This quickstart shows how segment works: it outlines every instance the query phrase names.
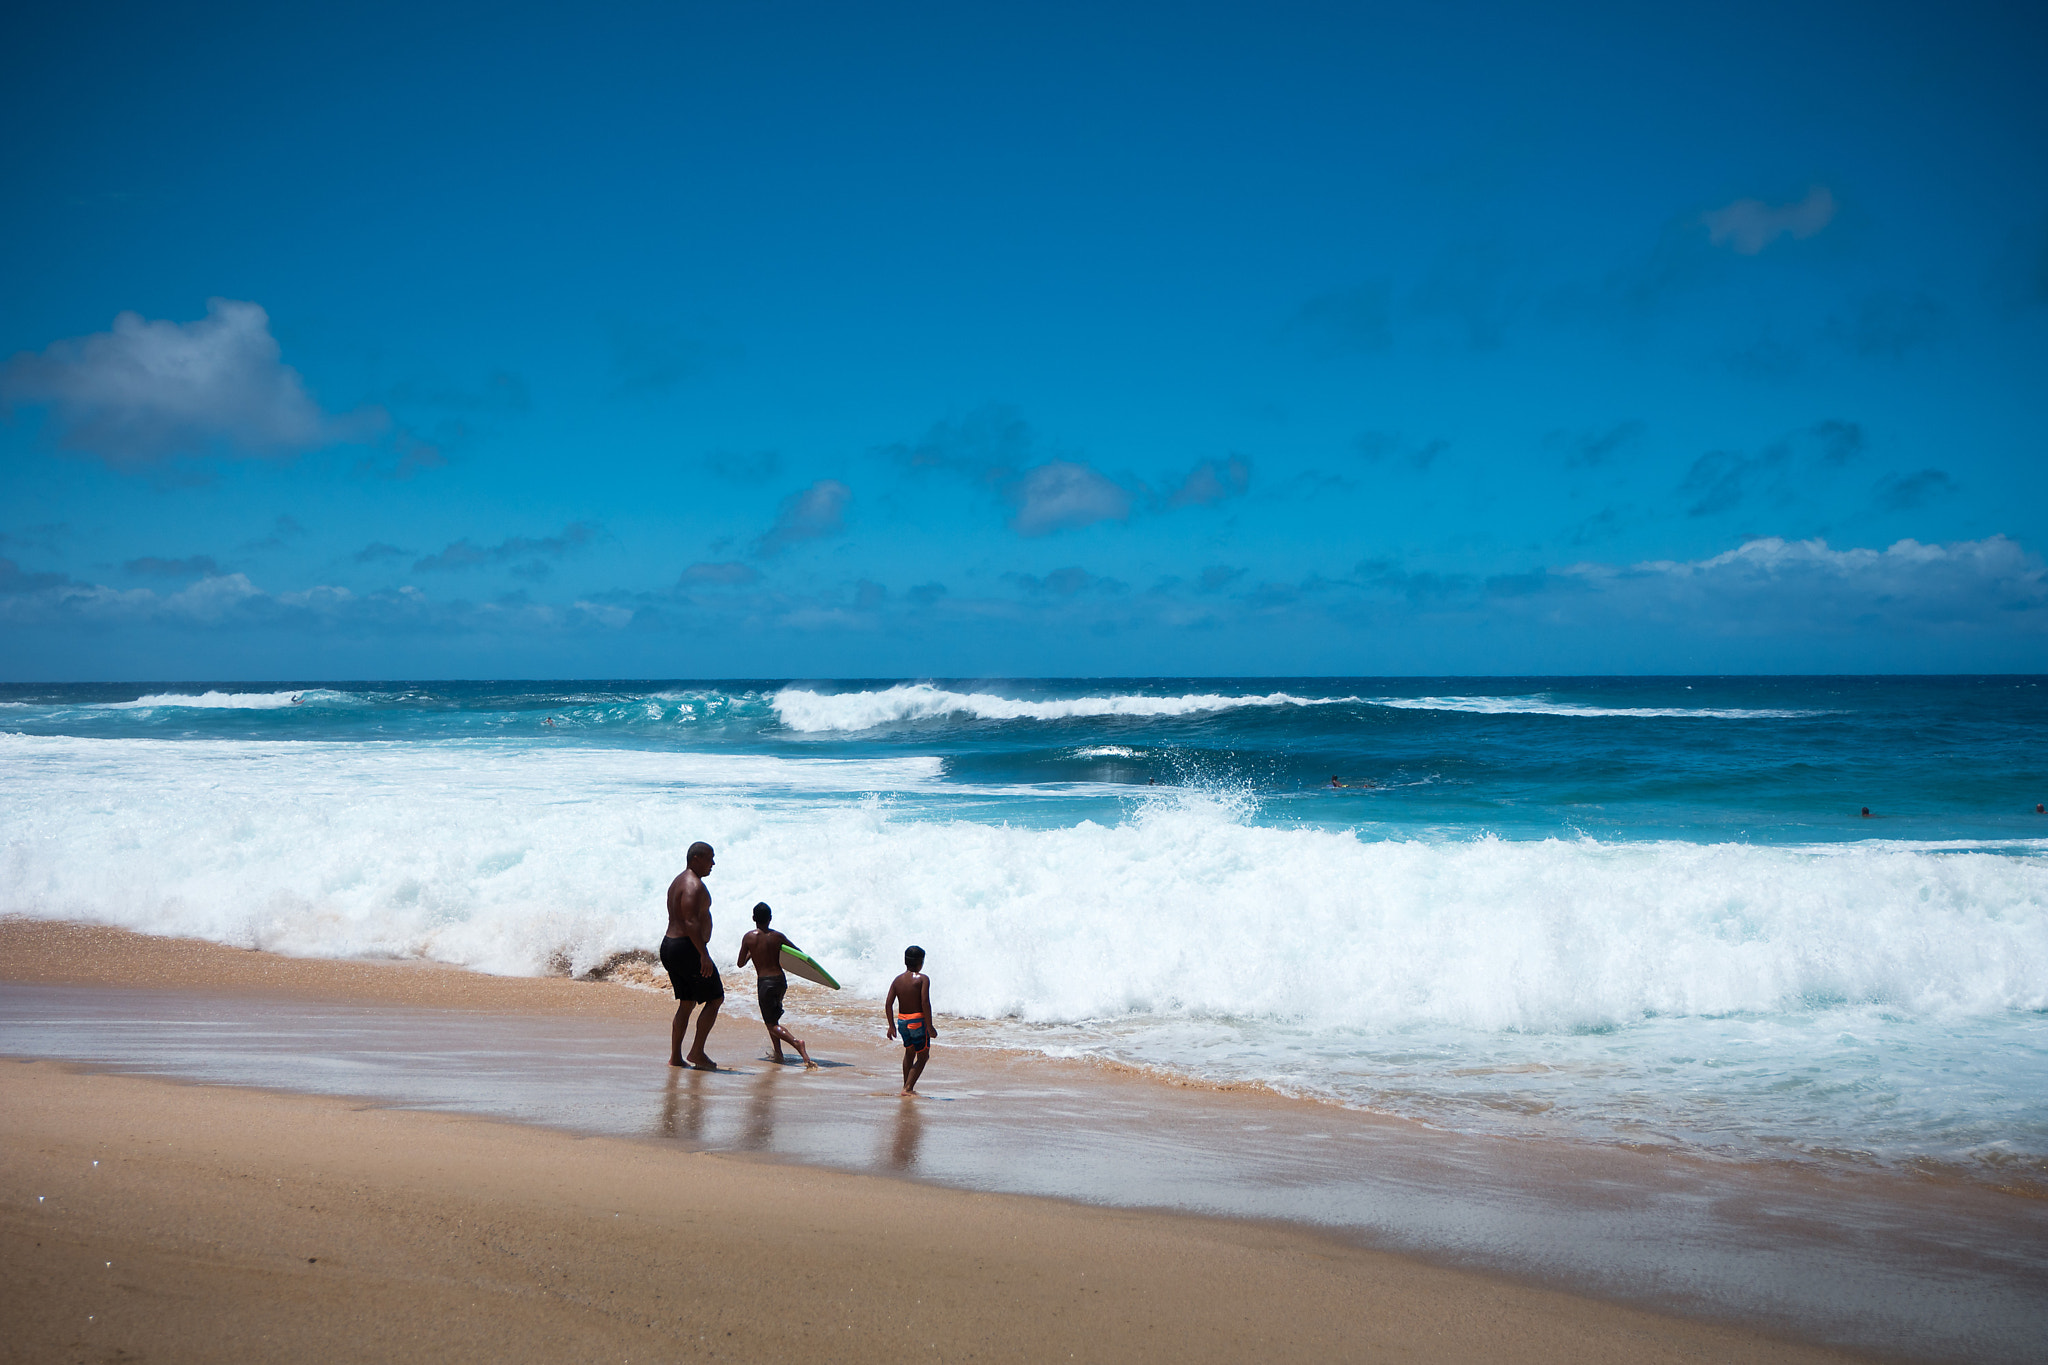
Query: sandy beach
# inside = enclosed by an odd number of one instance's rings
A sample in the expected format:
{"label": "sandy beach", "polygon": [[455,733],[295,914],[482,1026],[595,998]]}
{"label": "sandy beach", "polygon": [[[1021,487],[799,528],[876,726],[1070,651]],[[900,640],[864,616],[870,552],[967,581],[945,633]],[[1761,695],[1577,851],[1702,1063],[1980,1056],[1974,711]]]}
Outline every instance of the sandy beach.
{"label": "sandy beach", "polygon": [[1116,1212],[712,1157],[686,1157],[637,1144],[312,1098],[75,1073],[47,1062],[9,1065],[1,1121],[6,1359],[423,1359],[1234,1360],[1261,1353],[1278,1360],[1821,1361],[1848,1357],[1358,1250],[1294,1231],[1223,1221]]}
{"label": "sandy beach", "polygon": [[[1185,1359],[1616,1360],[1824,1360],[1853,1358],[1729,1324],[1688,1320],[1358,1246],[1304,1228],[969,1191],[324,1097],[165,1082],[43,1061],[8,1064],[1,1108],[7,1359],[540,1359]],[[393,1003],[509,1015],[660,1020],[666,1003],[643,992],[595,983],[491,978],[435,967],[303,960],[91,928],[11,920],[0,924],[0,981],[114,990],[144,986],[312,1002]]]}

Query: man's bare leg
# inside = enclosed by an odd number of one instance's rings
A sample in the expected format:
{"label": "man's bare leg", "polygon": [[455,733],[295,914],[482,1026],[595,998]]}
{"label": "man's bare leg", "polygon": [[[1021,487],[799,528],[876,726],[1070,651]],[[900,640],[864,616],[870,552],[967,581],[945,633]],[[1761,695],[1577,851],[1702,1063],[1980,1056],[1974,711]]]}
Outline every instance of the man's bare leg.
{"label": "man's bare leg", "polygon": [[693,1046],[685,1060],[686,1064],[700,1070],[716,1071],[719,1066],[704,1053],[705,1042],[722,1002],[712,1001],[705,1004],[699,1015]]}
{"label": "man's bare leg", "polygon": [[785,1058],[781,1048],[781,1042],[786,1041],[796,1048],[807,1069],[818,1069],[816,1063],[810,1058],[804,1041],[796,1037],[780,1024],[769,1026],[771,1038],[774,1042],[774,1058],[779,1063],[785,1062]]}
{"label": "man's bare leg", "polygon": [[676,1067],[686,1066],[681,1050],[690,1012],[695,1008],[695,1002],[687,1001],[679,1001],[672,1023],[672,1044],[669,1065]]}
{"label": "man's bare leg", "polygon": [[913,1052],[906,1050],[903,1066],[904,1076],[903,1096],[915,1096],[914,1086],[921,1075],[929,1055],[929,1046]]}

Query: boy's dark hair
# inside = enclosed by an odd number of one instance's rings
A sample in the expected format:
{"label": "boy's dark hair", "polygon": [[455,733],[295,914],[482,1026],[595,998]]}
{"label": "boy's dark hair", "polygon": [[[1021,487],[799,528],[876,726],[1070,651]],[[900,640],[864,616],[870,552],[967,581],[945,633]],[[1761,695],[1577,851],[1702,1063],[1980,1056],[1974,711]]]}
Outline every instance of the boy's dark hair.
{"label": "boy's dark hair", "polygon": [[764,901],[756,904],[753,908],[752,914],[754,922],[758,925],[765,926],[772,916],[771,907]]}
{"label": "boy's dark hair", "polygon": [[912,945],[905,950],[904,957],[905,965],[913,970],[921,966],[925,957],[925,952],[920,946]]}

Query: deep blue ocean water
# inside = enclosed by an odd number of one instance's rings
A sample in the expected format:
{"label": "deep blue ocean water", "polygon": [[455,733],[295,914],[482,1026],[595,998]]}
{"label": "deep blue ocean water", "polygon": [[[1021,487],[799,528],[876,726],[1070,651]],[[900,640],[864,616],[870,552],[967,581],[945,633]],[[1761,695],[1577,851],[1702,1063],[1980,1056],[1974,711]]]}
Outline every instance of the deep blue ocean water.
{"label": "deep blue ocean water", "polygon": [[0,911],[93,920],[308,954],[426,956],[499,972],[582,970],[660,937],[661,893],[693,838],[719,846],[720,951],[757,898],[856,992],[878,993],[910,940],[930,949],[941,1010],[988,1021],[975,1038],[1275,1086],[1460,1127],[1681,1145],[1743,1157],[1939,1163],[1998,1177],[2048,1174],[2048,821],[2048,678],[1392,679],[192,684],[1,687]]}

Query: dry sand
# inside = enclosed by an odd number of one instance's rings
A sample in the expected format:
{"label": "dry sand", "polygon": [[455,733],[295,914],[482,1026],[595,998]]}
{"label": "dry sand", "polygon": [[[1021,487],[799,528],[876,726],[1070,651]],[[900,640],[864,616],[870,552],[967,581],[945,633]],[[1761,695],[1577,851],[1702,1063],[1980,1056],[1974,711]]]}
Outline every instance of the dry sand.
{"label": "dry sand", "polygon": [[[0,1360],[504,1359],[961,1360],[1839,1361],[1850,1358],[1733,1327],[1692,1322],[1347,1245],[1304,1230],[952,1190],[332,1099],[184,1085],[17,1061],[0,1067]],[[497,1011],[663,1015],[665,1003],[617,986],[489,978],[443,969],[282,959],[205,944],[14,920],[0,922],[0,980],[185,988]]]}

